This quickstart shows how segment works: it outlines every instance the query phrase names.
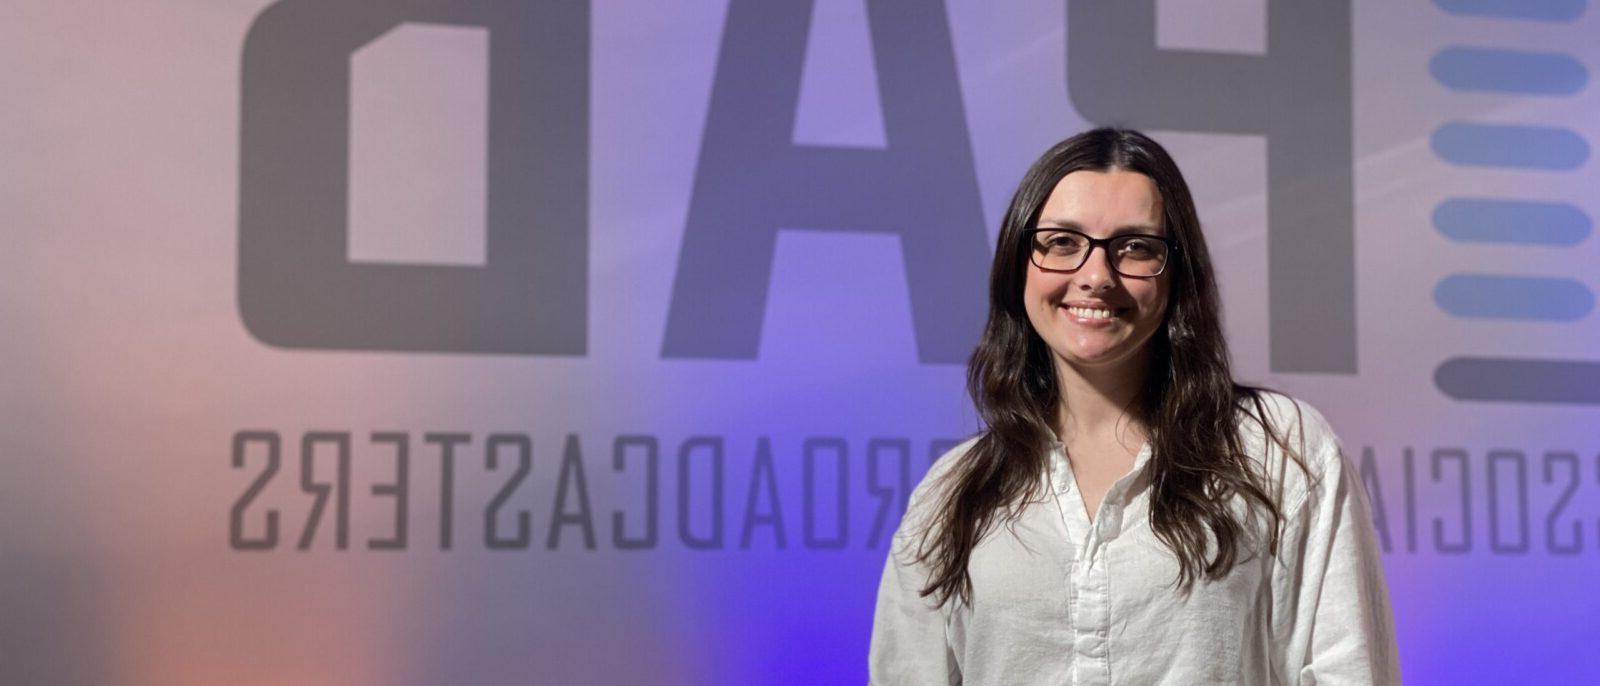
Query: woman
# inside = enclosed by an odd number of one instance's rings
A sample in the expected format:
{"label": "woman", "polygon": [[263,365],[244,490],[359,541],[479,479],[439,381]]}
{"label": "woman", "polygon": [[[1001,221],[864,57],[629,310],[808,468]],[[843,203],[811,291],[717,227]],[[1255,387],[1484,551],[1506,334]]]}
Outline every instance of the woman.
{"label": "woman", "polygon": [[968,389],[987,428],[939,459],[912,496],[880,584],[870,655],[873,683],[1061,684],[1396,683],[1399,677],[1387,594],[1361,484],[1327,422],[1315,408],[1278,393],[1233,382],[1220,323],[1215,279],[1189,189],[1162,146],[1132,130],[1097,129],[1070,138],[1047,151],[1025,175],[1005,216],[991,272],[989,317],[968,371]]}

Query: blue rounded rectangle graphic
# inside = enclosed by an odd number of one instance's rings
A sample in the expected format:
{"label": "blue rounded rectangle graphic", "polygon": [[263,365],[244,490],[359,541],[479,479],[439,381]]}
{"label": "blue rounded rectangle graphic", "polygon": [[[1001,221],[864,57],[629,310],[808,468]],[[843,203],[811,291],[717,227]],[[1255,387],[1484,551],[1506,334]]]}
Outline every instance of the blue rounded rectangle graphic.
{"label": "blue rounded rectangle graphic", "polygon": [[1588,74],[1586,67],[1574,57],[1561,53],[1470,47],[1452,47],[1438,51],[1429,62],[1429,71],[1433,78],[1450,89],[1538,95],[1571,95],[1581,91],[1587,86]]}
{"label": "blue rounded rectangle graphic", "polygon": [[1583,137],[1571,129],[1556,127],[1455,123],[1443,125],[1432,134],[1431,144],[1435,154],[1445,161],[1459,165],[1508,167],[1556,170],[1569,170],[1581,167],[1589,158],[1589,146]]}
{"label": "blue rounded rectangle graphic", "polygon": [[1594,307],[1594,295],[1584,284],[1569,278],[1471,274],[1454,274],[1443,279],[1434,289],[1435,302],[1446,312],[1456,317],[1544,321],[1570,321],[1585,317]]}
{"label": "blue rounded rectangle graphic", "polygon": [[1553,360],[1486,357],[1456,357],[1447,360],[1435,370],[1434,383],[1440,391],[1453,398],[1465,400],[1589,404],[1600,404],[1600,362],[1585,360]]}
{"label": "blue rounded rectangle graphic", "polygon": [[1445,11],[1454,14],[1488,16],[1547,21],[1571,21],[1583,15],[1586,8],[1586,0],[1434,0],[1436,5]]}
{"label": "blue rounded rectangle graphic", "polygon": [[1432,216],[1433,225],[1445,237],[1459,241],[1545,245],[1576,245],[1588,237],[1592,229],[1592,221],[1581,209],[1569,203],[1487,198],[1451,198],[1437,206]]}

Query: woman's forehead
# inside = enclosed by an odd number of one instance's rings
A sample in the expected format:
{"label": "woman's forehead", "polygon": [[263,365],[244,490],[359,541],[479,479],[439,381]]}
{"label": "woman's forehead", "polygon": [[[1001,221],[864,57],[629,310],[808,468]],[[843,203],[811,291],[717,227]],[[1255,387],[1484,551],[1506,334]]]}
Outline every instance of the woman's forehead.
{"label": "woman's forehead", "polygon": [[1157,232],[1162,226],[1162,211],[1160,195],[1154,183],[1148,176],[1136,172],[1114,169],[1109,171],[1080,170],[1067,174],[1056,184],[1040,213],[1039,225],[1075,228],[1090,233],[1120,233],[1127,229]]}

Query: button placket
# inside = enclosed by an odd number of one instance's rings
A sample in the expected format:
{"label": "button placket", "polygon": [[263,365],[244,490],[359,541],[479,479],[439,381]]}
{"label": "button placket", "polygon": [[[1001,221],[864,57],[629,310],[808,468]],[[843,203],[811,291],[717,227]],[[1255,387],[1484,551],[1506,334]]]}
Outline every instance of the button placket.
{"label": "button placket", "polygon": [[1069,545],[1074,547],[1069,556],[1064,582],[1068,596],[1070,630],[1072,638],[1071,659],[1075,683],[1096,683],[1105,670],[1105,635],[1097,629],[1105,623],[1106,603],[1096,579],[1100,571],[1094,551],[1101,542],[1096,530],[1085,514],[1084,505],[1062,445],[1056,442],[1053,446],[1050,471],[1055,487],[1054,503]]}
{"label": "button placket", "polygon": [[1107,596],[1108,575],[1104,566],[1091,557],[1091,564],[1085,566],[1078,584],[1081,599],[1077,606],[1073,624],[1075,681],[1079,683],[1102,683],[1104,675],[1109,672],[1108,653],[1109,600]]}

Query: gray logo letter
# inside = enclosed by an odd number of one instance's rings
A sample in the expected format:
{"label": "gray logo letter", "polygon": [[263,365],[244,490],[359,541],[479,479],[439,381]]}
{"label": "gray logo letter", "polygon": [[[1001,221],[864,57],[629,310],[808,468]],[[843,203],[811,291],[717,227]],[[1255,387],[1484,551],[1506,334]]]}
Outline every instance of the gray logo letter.
{"label": "gray logo letter", "polygon": [[912,3],[866,0],[888,145],[885,151],[791,144],[812,7],[810,0],[771,2],[732,0],[729,8],[663,344],[663,357],[752,359],[756,356],[778,228],[885,232],[898,234],[902,241],[920,361],[931,363],[963,363],[980,333],[985,307],[986,263],[990,255],[943,2]]}
{"label": "gray logo letter", "polygon": [[[239,297],[240,314],[249,332],[268,344],[290,347],[524,354],[584,354],[586,339],[589,6],[583,1],[457,0],[451,2],[344,0],[285,0],[266,9],[252,24],[243,51],[241,131]],[[491,30],[486,266],[478,267],[352,263],[346,259],[350,54],[405,21],[482,26]]]}
{"label": "gray logo letter", "polygon": [[1156,48],[1156,0],[1120,0],[1116,2],[1069,2],[1068,87],[1075,106],[1084,116],[1096,122],[1144,128],[1265,135],[1267,142],[1271,369],[1275,372],[1356,372],[1352,151],[1351,18],[1349,0],[1268,3],[1267,56],[1252,56],[1164,50]]}

